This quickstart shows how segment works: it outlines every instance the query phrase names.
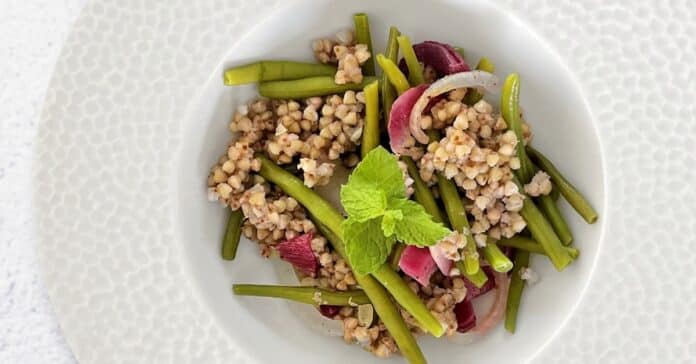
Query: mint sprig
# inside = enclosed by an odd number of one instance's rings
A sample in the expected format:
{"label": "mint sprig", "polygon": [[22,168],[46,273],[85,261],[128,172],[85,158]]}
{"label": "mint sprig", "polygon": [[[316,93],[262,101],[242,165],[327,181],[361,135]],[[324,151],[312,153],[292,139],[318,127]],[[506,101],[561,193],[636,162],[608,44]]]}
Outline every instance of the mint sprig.
{"label": "mint sprig", "polygon": [[380,146],[370,151],[350,176],[346,185],[342,186],[340,194],[343,207],[349,216],[343,223],[343,231],[347,254],[354,270],[359,274],[368,274],[378,269],[387,259],[394,244],[397,240],[409,245],[432,246],[451,232],[445,226],[433,220],[420,204],[407,199],[402,173],[395,156]]}

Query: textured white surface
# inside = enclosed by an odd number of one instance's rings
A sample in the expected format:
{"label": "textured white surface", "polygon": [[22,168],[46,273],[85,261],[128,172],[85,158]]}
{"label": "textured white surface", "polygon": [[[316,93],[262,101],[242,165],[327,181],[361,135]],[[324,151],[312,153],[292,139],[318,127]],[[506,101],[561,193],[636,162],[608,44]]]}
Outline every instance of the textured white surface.
{"label": "textured white surface", "polygon": [[75,362],[62,336],[39,276],[36,255],[36,242],[31,213],[31,200],[32,162],[38,117],[43,104],[44,95],[55,63],[70,26],[86,0],[0,0],[0,364],[38,364],[47,363],[66,364]]}
{"label": "textured white surface", "polygon": [[[167,208],[168,187],[156,177],[173,175],[167,153],[175,150],[182,137],[178,127],[185,108],[230,45],[229,34],[238,34],[256,21],[255,16],[275,7],[276,1],[231,2],[211,1],[124,2],[113,0],[92,3],[80,19],[57,68],[40,133],[41,177],[38,189],[43,262],[48,271],[48,289],[77,356],[84,363],[240,362],[240,352],[223,334],[186,284],[176,249],[169,244],[174,230],[167,215],[147,212]],[[578,310],[556,338],[534,361],[538,363],[576,363],[693,362],[696,358],[696,312],[696,285],[692,275],[696,229],[695,191],[689,186],[696,178],[696,161],[689,147],[696,142],[696,85],[687,81],[694,71],[696,3],[685,1],[634,1],[629,7],[601,1],[500,0],[551,44],[579,80],[598,124],[607,167],[608,214],[604,216],[607,228],[597,270]],[[147,241],[152,247],[143,250],[136,242]],[[101,210],[84,212],[97,201]],[[99,240],[112,242],[106,246],[89,243]],[[97,165],[101,174],[85,173]],[[109,315],[117,304],[117,316]],[[117,52],[130,49],[132,54]]]}

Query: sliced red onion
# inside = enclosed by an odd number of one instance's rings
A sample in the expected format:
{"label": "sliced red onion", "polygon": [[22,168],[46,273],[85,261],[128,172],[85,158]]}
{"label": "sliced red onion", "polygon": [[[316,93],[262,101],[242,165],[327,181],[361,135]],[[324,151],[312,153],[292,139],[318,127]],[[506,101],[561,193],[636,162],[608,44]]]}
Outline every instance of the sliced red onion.
{"label": "sliced red onion", "polygon": [[390,139],[390,145],[392,150],[398,154],[404,154],[405,150],[405,143],[410,135],[409,128],[409,120],[413,106],[422,94],[428,87],[428,85],[421,85],[416,87],[411,88],[398,97],[393,104],[390,112],[388,126],[388,132]]}
{"label": "sliced red onion", "polygon": [[320,305],[319,308],[319,312],[324,316],[328,318],[333,319],[339,312],[341,308],[341,306],[329,305]]}
{"label": "sliced red onion", "polygon": [[476,326],[473,331],[481,335],[485,334],[500,323],[504,316],[506,305],[509,288],[510,279],[506,273],[493,272],[493,274],[496,286],[497,287],[495,301],[486,315]]}
{"label": "sliced red onion", "polygon": [[474,310],[473,304],[471,300],[467,295],[464,301],[460,302],[455,306],[454,311],[457,321],[457,331],[461,333],[465,333],[472,329],[476,326],[476,316]]}
{"label": "sliced red onion", "polygon": [[417,281],[423,286],[428,286],[430,282],[430,278],[437,269],[437,266],[430,253],[429,249],[424,247],[423,248],[409,245],[404,249],[399,262],[399,266],[403,272]]}
{"label": "sliced red onion", "polygon": [[276,246],[282,260],[289,262],[299,270],[308,275],[315,276],[318,268],[318,264],[311,247],[311,242],[313,238],[313,234],[310,232],[282,242]]}
{"label": "sliced red onion", "polygon": [[467,279],[464,279],[467,290],[467,297],[470,299],[474,299],[478,297],[487,293],[496,287],[495,281],[493,277],[493,270],[489,267],[482,267],[483,271],[487,275],[488,279],[481,288],[477,287]]}
{"label": "sliced red onion", "polygon": [[[429,140],[428,136],[424,133],[420,126],[422,115],[430,100],[437,96],[458,88],[482,88],[486,91],[493,93],[498,93],[500,86],[498,78],[494,75],[484,71],[474,70],[476,71],[463,72],[452,74],[444,77],[429,86],[420,96],[411,109],[409,120],[409,126],[411,134],[417,141],[423,144],[427,144]],[[396,153],[400,153],[404,150],[403,145],[396,144],[397,149],[395,149],[395,144],[392,138],[392,150]],[[402,143],[407,137],[401,136]],[[390,114],[390,124],[392,118]],[[391,111],[394,112],[394,106]],[[390,138],[392,134],[390,130]]]}
{"label": "sliced red onion", "polygon": [[442,249],[437,245],[429,247],[430,253],[433,259],[441,273],[445,276],[449,276],[453,265],[453,261],[447,258],[444,253]]}
{"label": "sliced red onion", "polygon": [[413,46],[416,56],[418,60],[432,67],[437,71],[438,75],[447,75],[460,72],[465,72],[470,70],[468,65],[460,54],[451,46],[447,44],[434,41],[424,41]]}

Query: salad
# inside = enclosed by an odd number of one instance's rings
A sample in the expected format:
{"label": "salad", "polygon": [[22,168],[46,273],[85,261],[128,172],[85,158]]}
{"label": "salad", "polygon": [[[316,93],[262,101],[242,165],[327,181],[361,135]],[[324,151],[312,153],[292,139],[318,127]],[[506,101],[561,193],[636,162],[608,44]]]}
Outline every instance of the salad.
{"label": "salad", "polygon": [[[514,333],[518,309],[525,286],[539,279],[529,265],[530,254],[545,255],[559,272],[578,259],[579,251],[572,246],[573,236],[555,201],[562,195],[587,223],[594,223],[598,217],[594,209],[548,158],[531,146],[532,132],[519,107],[520,77],[513,72],[500,81],[494,73],[494,63],[483,57],[472,71],[459,47],[431,40],[414,44],[394,26],[389,29],[387,47],[380,53],[373,49],[367,15],[355,14],[355,30],[342,31],[333,38],[313,41],[314,63],[275,60],[261,61],[228,69],[224,74],[225,85],[258,83],[259,98],[238,106],[229,126],[233,136],[226,150],[212,169],[207,181],[209,198],[231,208],[222,248],[223,259],[234,260],[241,234],[257,244],[263,257],[277,256],[293,265],[299,284],[293,287],[245,284],[233,285],[235,295],[273,297],[317,306],[317,314],[342,322],[344,341],[359,344],[380,358],[399,352],[411,363],[426,363],[415,339],[416,335],[451,336],[463,334],[484,335],[503,321],[506,330]],[[350,172],[338,191],[341,206],[331,203],[317,191],[330,184],[339,168]],[[489,292],[496,298],[484,316],[476,317],[472,303]]]}

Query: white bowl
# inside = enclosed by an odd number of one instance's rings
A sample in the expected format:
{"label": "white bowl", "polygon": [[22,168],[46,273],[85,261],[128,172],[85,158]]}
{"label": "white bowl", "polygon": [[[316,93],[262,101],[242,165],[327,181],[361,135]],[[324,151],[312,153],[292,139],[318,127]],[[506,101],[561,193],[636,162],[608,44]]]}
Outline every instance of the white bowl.
{"label": "white bowl", "polygon": [[[486,56],[496,64],[496,73],[502,78],[509,72],[519,72],[522,82],[521,103],[534,133],[534,145],[548,155],[597,208],[601,217],[604,212],[604,187],[603,162],[593,119],[570,71],[546,44],[524,24],[496,6],[479,2],[438,2],[427,4],[416,1],[305,1],[290,4],[266,19],[244,35],[230,34],[237,42],[216,68],[210,70],[210,76],[185,123],[181,152],[177,161],[176,219],[188,269],[202,298],[226,333],[260,363],[352,363],[376,360],[356,346],[348,346],[339,338],[322,335],[317,326],[334,325],[312,310],[277,300],[233,296],[230,291],[231,283],[296,283],[288,264],[275,260],[268,261],[260,257],[256,244],[243,240],[235,262],[224,262],[219,255],[219,244],[225,223],[226,210],[206,200],[205,180],[210,167],[224,151],[231,136],[227,128],[233,109],[256,95],[255,86],[224,87],[220,76],[226,67],[260,59],[311,60],[310,41],[352,26],[352,13],[365,12],[369,15],[374,47],[378,52],[384,48],[388,26],[395,25],[414,42],[436,40],[464,47],[468,62],[474,67],[480,56]],[[468,362],[476,364],[527,361],[543,348],[564,324],[584,292],[599,250],[603,219],[593,225],[586,225],[566,203],[562,202],[562,211],[571,227],[582,257],[563,272],[556,272],[546,259],[535,255],[531,266],[543,277],[540,283],[525,290],[515,336],[508,334],[500,327],[484,338],[469,345],[423,337],[419,341],[430,363]],[[496,94],[490,98],[497,108],[498,98]]]}

